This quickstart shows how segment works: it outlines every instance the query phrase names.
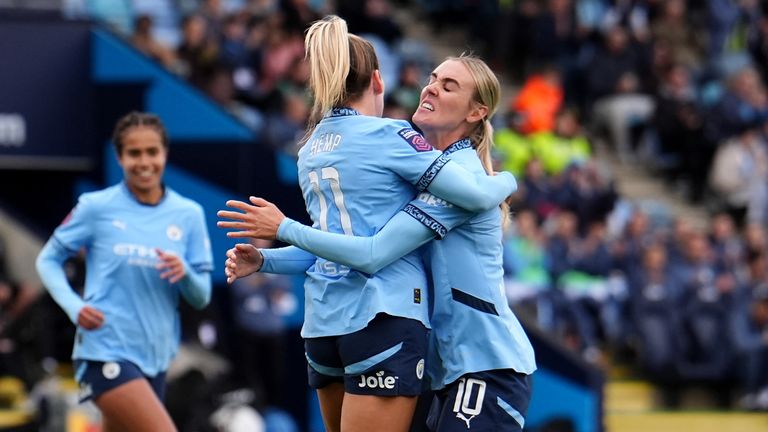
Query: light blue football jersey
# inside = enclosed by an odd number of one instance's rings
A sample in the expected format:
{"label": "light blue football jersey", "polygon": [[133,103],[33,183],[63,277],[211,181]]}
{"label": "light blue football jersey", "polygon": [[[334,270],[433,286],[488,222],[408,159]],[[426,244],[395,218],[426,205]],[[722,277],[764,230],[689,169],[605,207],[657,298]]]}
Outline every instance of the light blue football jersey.
{"label": "light blue football jersey", "polygon": [[[417,183],[424,189],[446,163],[439,152],[433,150],[407,122],[360,115],[354,109],[336,109],[321,121],[298,153],[299,181],[308,212],[315,228],[346,235],[371,236],[415,196]],[[362,329],[379,313],[415,319],[428,326],[426,290],[427,286],[422,260],[416,253],[409,253],[372,276],[321,258],[308,270],[305,285],[305,320],[301,335],[306,338],[348,334]]]}
{"label": "light blue football jersey", "polygon": [[[430,294],[434,303],[430,319],[433,330],[430,335],[430,351],[427,363],[427,369],[433,389],[443,388],[466,373],[508,368],[524,374],[532,374],[536,368],[533,348],[521,325],[509,307],[505,294],[503,281],[501,212],[498,208],[480,213],[470,213],[425,192],[421,194],[403,210],[432,229],[442,239],[430,242],[425,248],[431,272],[433,289]],[[484,172],[481,162],[467,140],[461,140],[445,150],[445,154],[468,170],[476,172]]]}
{"label": "light blue football jersey", "polygon": [[105,361],[112,360],[127,360],[133,362],[146,374],[152,376],[166,370],[178,347],[180,332],[178,308],[180,287],[160,278],[155,248],[174,253],[183,258],[187,265],[199,272],[209,272],[213,269],[211,248],[202,207],[195,202],[180,195],[166,187],[162,201],[156,205],[145,205],[137,201],[123,182],[100,191],[82,194],[77,205],[63,223],[53,233],[52,240],[72,254],[77,253],[82,247],[86,249],[86,275],[84,301],[104,313],[104,325],[96,330],[77,329],[73,358]]}
{"label": "light blue football jersey", "polygon": [[[299,152],[298,165],[299,182],[314,228],[331,233],[349,236],[370,236],[383,227],[390,218],[412,199],[417,190],[428,190],[466,208],[485,209],[494,207],[517,188],[514,176],[505,172],[493,177],[472,174],[433,148],[407,122],[360,115],[356,110],[338,107],[320,122]],[[421,258],[414,253],[408,253],[374,275],[366,274],[320,257],[306,272],[305,295],[305,320],[301,335],[306,338],[348,334],[362,329],[379,313],[419,320],[428,327],[427,312],[426,279]],[[264,250],[264,271],[295,270],[293,263],[304,261],[304,252],[287,247],[280,255],[282,263],[271,261],[271,250]]]}
{"label": "light blue football jersey", "polygon": [[[501,238],[501,215],[498,208],[478,213],[469,212],[425,191],[398,213],[375,235],[367,237],[350,237],[310,228],[290,219],[283,220],[278,230],[277,238],[310,252],[290,252],[285,248],[274,254],[273,268],[291,268],[288,263],[304,260],[313,253],[374,274],[407,253],[437,237],[441,239],[425,246],[426,261],[430,264],[431,285],[430,296],[434,303],[431,318],[430,356],[427,368],[433,387],[439,390],[466,373],[502,369],[512,369],[529,375],[536,369],[533,349],[519,322],[509,307],[504,293]],[[449,147],[443,154],[471,172],[484,176],[485,171],[469,140],[465,138]]]}

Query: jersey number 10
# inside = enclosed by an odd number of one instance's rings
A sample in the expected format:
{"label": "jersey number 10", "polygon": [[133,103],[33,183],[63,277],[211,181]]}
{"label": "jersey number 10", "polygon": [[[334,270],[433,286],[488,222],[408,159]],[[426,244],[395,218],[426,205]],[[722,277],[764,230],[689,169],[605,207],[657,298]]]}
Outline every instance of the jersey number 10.
{"label": "jersey number 10", "polygon": [[350,217],[344,203],[344,196],[341,187],[339,173],[334,167],[324,167],[319,170],[320,174],[318,176],[318,170],[308,172],[309,180],[313,191],[317,197],[320,207],[319,225],[322,231],[328,231],[328,204],[326,198],[320,186],[320,180],[328,180],[331,189],[333,201],[340,214],[340,221],[344,235],[353,235]]}

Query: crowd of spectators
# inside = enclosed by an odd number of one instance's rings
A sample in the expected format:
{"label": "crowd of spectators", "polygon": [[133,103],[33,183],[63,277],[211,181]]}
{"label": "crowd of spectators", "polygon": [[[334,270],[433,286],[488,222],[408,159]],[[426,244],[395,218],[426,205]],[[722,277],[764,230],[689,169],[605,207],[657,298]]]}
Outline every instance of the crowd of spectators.
{"label": "crowd of spectators", "polygon": [[182,78],[186,79],[254,131],[263,144],[293,155],[297,151],[296,142],[303,133],[311,102],[307,93],[308,68],[304,61],[303,32],[311,22],[329,13],[335,13],[347,19],[350,31],[363,36],[373,43],[377,51],[388,92],[387,106],[388,114],[406,118],[415,108],[421,83],[433,64],[427,47],[421,42],[405,38],[401,27],[392,17],[392,4],[387,0],[343,1],[330,2],[323,0],[216,0],[182,1],[168,0],[127,2],[131,7],[116,3],[110,7],[69,0],[71,13],[81,12],[98,18],[126,37],[137,49]]}
{"label": "crowd of spectators", "polygon": [[508,109],[523,117],[520,132],[525,135],[554,128],[554,119],[562,109],[575,110],[595,144],[612,148],[623,163],[638,164],[663,175],[672,187],[685,190],[684,199],[731,212],[740,225],[744,220],[767,223],[765,184],[768,178],[764,152],[768,101],[765,85],[768,68],[768,3],[762,0],[604,0],[437,1],[421,0],[432,20],[436,34],[458,25],[466,29],[473,42],[473,47],[513,83],[523,86],[520,97],[511,99]]}
{"label": "crowd of spectators", "polygon": [[[438,35],[450,28],[466,28],[472,48],[510,82],[520,85],[496,124],[495,163],[517,175],[520,187],[513,204],[513,221],[505,239],[506,289],[511,303],[568,347],[596,364],[606,364],[610,357],[629,350],[640,372],[668,390],[668,402],[674,406],[679,383],[710,383],[723,396],[735,390],[740,408],[768,410],[768,244],[765,226],[768,221],[768,92],[768,4],[757,0],[527,0],[416,0],[406,3],[417,8]],[[142,52],[192,84],[257,133],[263,144],[293,155],[308,116],[307,69],[303,59],[302,32],[310,22],[332,11],[348,19],[350,30],[371,40],[380,56],[388,90],[384,115],[408,119],[418,101],[418,94],[433,61],[429,48],[405,37],[386,0],[280,0],[136,0],[130,14],[104,9],[96,11]],[[629,203],[619,195],[594,148],[602,144],[613,149],[621,163],[641,165],[687,191],[686,199],[716,207],[710,226],[702,230],[647,203]],[[231,289],[238,335],[263,347],[279,343],[279,309],[286,306],[281,279],[259,279]],[[275,376],[241,371],[244,383],[271,395]],[[235,363],[251,362],[252,351],[235,352]],[[253,326],[258,314],[267,314],[272,321]]]}

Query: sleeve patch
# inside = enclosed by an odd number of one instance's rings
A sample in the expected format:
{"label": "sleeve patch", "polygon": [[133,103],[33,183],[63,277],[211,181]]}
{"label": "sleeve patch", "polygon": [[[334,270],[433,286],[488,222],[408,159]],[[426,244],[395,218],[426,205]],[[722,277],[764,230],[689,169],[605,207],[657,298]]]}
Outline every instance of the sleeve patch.
{"label": "sleeve patch", "polygon": [[408,143],[412,147],[418,152],[425,152],[433,150],[432,147],[420,133],[411,128],[404,128],[398,131],[398,135]]}
{"label": "sleeve patch", "polygon": [[407,204],[402,210],[431,230],[441,239],[445,237],[448,232],[447,228],[431,216],[417,207],[411,204]]}

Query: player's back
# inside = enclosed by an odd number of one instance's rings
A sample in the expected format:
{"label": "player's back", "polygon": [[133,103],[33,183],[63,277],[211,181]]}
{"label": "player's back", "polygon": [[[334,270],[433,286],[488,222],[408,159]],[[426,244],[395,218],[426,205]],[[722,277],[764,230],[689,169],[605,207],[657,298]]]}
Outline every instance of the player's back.
{"label": "player's back", "polygon": [[[359,115],[350,109],[350,114],[333,115],[323,119],[299,152],[299,179],[306,205],[314,227],[325,231],[361,236],[372,236],[397,212],[412,199],[416,191],[413,185],[427,169],[439,153],[416,151],[399,132],[411,129],[406,122]],[[320,258],[307,273],[306,292],[306,316],[303,334],[306,338],[349,333],[361,329],[379,312],[426,321],[426,282],[420,258],[412,252],[374,275],[368,275]]]}

